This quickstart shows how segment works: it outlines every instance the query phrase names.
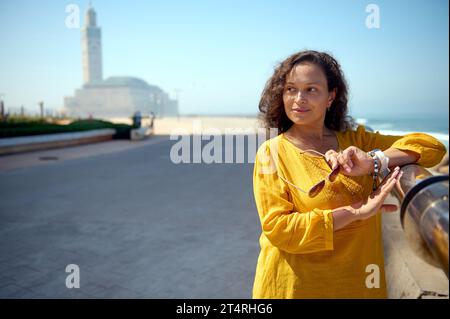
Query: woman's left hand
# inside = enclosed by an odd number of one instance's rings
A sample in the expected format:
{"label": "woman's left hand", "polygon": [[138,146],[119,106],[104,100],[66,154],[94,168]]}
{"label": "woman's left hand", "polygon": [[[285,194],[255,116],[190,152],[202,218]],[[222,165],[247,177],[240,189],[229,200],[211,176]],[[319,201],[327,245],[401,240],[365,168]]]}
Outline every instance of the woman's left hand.
{"label": "woman's left hand", "polygon": [[373,170],[374,165],[373,160],[366,152],[354,146],[350,146],[342,152],[338,153],[334,151],[328,151],[326,154],[326,158],[327,162],[331,165],[333,169],[338,165],[339,165],[344,169],[340,171],[345,175],[352,176],[358,176],[370,174]]}

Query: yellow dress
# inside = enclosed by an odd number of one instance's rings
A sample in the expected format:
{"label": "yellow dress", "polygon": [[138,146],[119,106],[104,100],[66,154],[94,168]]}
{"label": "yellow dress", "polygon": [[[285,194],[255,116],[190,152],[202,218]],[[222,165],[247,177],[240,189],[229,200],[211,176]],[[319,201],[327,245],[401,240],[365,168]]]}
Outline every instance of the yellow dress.
{"label": "yellow dress", "polygon": [[[327,176],[330,171],[324,159],[319,156],[304,154],[282,134],[263,143],[258,150],[254,166],[253,183],[255,200],[262,227],[262,233],[260,237],[260,253],[257,264],[253,290],[253,298],[387,298],[386,289],[382,236],[381,231],[381,213],[363,221],[356,221],[339,230],[334,233],[331,210],[364,199],[372,192],[372,176],[347,177],[342,174],[332,183],[327,181],[324,189],[314,199],[309,197],[284,181],[279,176],[306,191],[312,186]],[[377,148],[385,150],[391,147],[402,150],[413,151],[421,155],[417,164],[427,167],[435,166],[440,162],[446,151],[445,146],[435,138],[426,134],[416,133],[401,136],[383,135],[366,131],[361,124],[355,131],[336,132],[341,151],[352,145],[366,151]],[[373,276],[369,280],[372,284],[367,285],[368,276],[372,276],[376,273],[373,267],[379,267],[379,286],[373,285]]]}

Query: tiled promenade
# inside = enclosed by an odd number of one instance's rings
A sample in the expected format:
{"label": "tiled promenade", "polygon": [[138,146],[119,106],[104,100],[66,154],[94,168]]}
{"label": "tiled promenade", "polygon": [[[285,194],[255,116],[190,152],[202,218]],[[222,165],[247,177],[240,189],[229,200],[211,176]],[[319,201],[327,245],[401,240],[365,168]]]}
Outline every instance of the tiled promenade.
{"label": "tiled promenade", "polygon": [[[260,226],[253,200],[252,187],[252,164],[173,164],[169,157],[171,146],[175,143],[167,137],[153,137],[149,140],[138,142],[116,141],[0,157],[0,298],[250,298],[258,250]],[[80,268],[80,289],[67,289],[65,283],[67,274],[64,270],[68,264],[77,264]]]}

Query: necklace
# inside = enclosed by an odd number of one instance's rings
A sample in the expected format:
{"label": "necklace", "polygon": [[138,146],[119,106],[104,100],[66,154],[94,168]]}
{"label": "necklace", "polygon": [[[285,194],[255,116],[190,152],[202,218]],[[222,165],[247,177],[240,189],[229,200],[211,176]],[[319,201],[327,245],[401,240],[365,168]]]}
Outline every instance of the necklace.
{"label": "necklace", "polygon": [[319,147],[318,147],[312,143],[306,143],[303,141],[292,135],[287,132],[284,134],[287,140],[289,141],[295,146],[302,151],[307,149],[311,149],[317,151],[321,153],[325,153],[329,150],[333,150],[339,153],[340,149],[339,141],[336,134],[327,134],[322,136],[325,137],[334,137],[333,141],[328,143],[321,142],[321,146]]}

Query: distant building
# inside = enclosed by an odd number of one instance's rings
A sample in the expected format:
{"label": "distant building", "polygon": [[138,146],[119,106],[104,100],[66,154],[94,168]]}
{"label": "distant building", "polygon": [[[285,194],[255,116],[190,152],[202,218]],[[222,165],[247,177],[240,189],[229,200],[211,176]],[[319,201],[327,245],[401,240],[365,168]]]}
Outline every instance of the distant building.
{"label": "distant building", "polygon": [[129,117],[136,111],[140,111],[143,116],[152,112],[158,117],[165,116],[174,116],[178,115],[178,101],[169,98],[168,94],[158,87],[147,83],[143,80],[138,78],[125,76],[123,77],[110,77],[103,81],[102,72],[102,57],[101,30],[97,25],[96,14],[92,7],[89,7],[86,13],[85,20],[85,25],[82,31],[82,55],[83,77],[84,83],[82,88],[76,90],[74,96],[64,98],[64,106],[68,114],[75,116],[86,117],[91,115],[95,117]]}

